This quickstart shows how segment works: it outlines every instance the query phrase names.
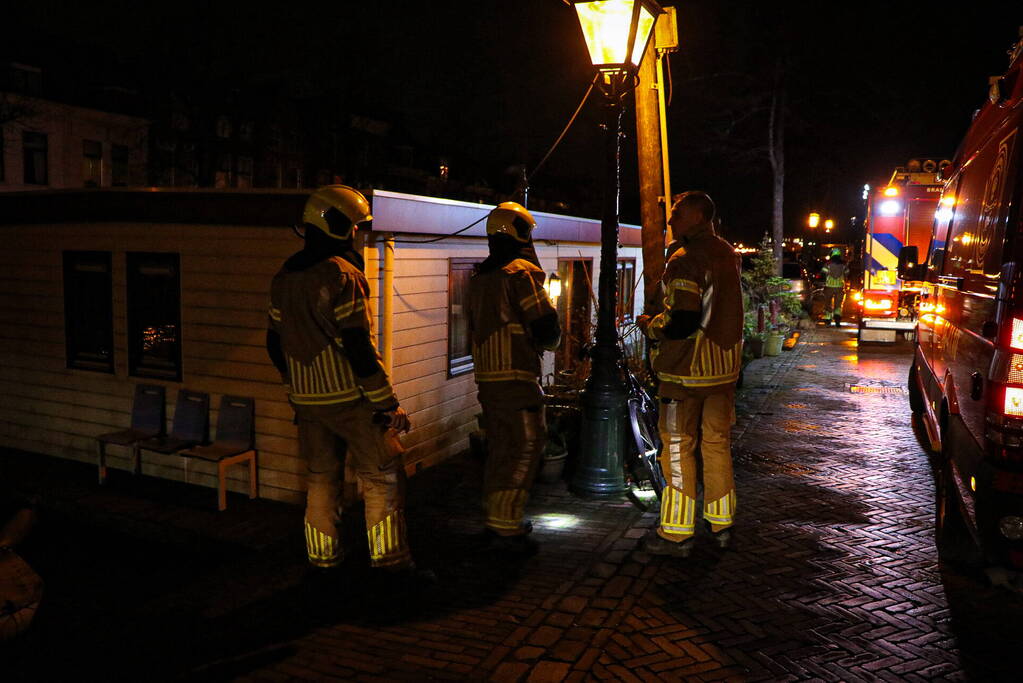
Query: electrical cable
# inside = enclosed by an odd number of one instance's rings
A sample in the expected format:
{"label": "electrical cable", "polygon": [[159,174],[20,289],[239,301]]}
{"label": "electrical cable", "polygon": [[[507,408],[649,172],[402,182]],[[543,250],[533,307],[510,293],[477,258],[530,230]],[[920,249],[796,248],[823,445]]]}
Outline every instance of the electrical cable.
{"label": "electrical cable", "polygon": [[544,165],[551,155],[560,144],[567,133],[575,121],[582,108],[588,99],[600,75],[599,71],[594,77],[579,104],[566,125],[558,137],[539,163],[535,166],[533,170],[526,178],[526,186],[528,187],[531,181],[538,172]]}
{"label": "electrical cable", "polygon": [[419,244],[436,242],[456,236],[463,233],[487,218],[489,213],[453,233],[446,235],[442,235],[438,237],[429,239],[421,240],[394,239],[394,243],[402,243]]}
{"label": "electrical cable", "polygon": [[[525,188],[529,187],[530,182],[560,144],[578,116],[596,84],[601,74],[597,73],[594,77],[579,104],[566,125],[553,144],[525,180]],[[438,242],[458,235],[465,232],[488,217],[483,216],[472,223],[457,231],[448,235],[444,235],[434,238],[422,240],[396,239],[392,241],[396,243],[417,244]]]}

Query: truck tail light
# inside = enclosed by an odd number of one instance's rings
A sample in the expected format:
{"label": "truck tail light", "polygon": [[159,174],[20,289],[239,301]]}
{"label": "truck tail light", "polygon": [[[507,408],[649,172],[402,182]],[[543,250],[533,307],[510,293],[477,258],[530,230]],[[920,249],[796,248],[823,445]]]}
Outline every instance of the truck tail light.
{"label": "truck tail light", "polygon": [[1003,319],[998,344],[1010,358],[1001,364],[996,376],[992,376],[987,383],[987,399],[988,413],[985,434],[994,454],[1012,462],[1023,462],[1023,315],[1018,310]]}
{"label": "truck tail light", "polygon": [[1023,319],[1013,316],[1010,324],[1006,326],[1009,330],[1009,334],[1008,345],[1011,349],[1023,351]]}
{"label": "truck tail light", "polygon": [[864,314],[868,316],[886,317],[895,315],[897,311],[897,304],[895,298],[892,293],[884,292],[867,292],[863,294],[862,305]]}
{"label": "truck tail light", "polygon": [[1023,417],[1023,387],[1005,386],[1002,414],[1008,417]]}

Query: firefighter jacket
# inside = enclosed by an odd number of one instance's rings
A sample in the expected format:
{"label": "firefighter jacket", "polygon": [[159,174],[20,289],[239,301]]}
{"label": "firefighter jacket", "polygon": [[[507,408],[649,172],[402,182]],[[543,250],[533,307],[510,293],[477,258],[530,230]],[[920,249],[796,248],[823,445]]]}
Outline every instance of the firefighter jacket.
{"label": "firefighter jacket", "polygon": [[[664,311],[652,319],[647,329],[648,336],[657,342],[651,354],[652,366],[660,381],[660,395],[670,398],[684,398],[695,390],[705,394],[732,390],[741,368],[743,309],[738,263],[733,247],[715,234],[712,226],[708,223],[697,227],[684,243],[668,260],[662,282],[664,290]],[[675,313],[698,312],[700,326],[685,338],[673,338],[671,316]]]}
{"label": "firefighter jacket", "polygon": [[[360,268],[340,256],[331,256],[304,269],[289,269],[290,259],[274,277],[271,287],[269,314],[269,325],[279,334],[286,362],[285,382],[289,385],[289,400],[296,406],[350,405],[364,398],[377,410],[392,410],[398,402],[372,341],[372,319],[368,299],[368,283]],[[342,338],[367,340],[360,347],[346,350]]]}
{"label": "firefighter jacket", "polygon": [[821,272],[826,278],[825,287],[830,288],[844,288],[846,271],[846,265],[839,262],[831,262],[823,268]]}
{"label": "firefighter jacket", "polygon": [[484,272],[477,270],[470,279],[467,301],[469,326],[476,382],[480,385],[499,382],[520,381],[537,384],[541,373],[541,356],[543,351],[557,348],[561,333],[556,328],[553,338],[534,339],[532,324],[546,316],[556,316],[556,311],[543,287],[544,273],[539,267],[523,258],[517,258],[504,265]]}

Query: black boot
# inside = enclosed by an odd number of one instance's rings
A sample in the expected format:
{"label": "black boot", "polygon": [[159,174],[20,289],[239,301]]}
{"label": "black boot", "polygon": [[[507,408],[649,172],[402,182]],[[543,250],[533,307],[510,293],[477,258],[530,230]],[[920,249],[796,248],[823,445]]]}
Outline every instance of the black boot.
{"label": "black boot", "polygon": [[689,557],[694,546],[694,537],[691,537],[681,542],[674,542],[666,539],[657,534],[656,530],[652,530],[644,536],[640,545],[640,550],[653,555],[670,556],[684,558]]}
{"label": "black boot", "polygon": [[523,557],[531,556],[537,553],[540,545],[529,535],[532,529],[531,523],[527,522],[523,526],[525,532],[517,535],[503,536],[489,529],[484,531],[480,540],[479,552],[488,554],[492,553]]}

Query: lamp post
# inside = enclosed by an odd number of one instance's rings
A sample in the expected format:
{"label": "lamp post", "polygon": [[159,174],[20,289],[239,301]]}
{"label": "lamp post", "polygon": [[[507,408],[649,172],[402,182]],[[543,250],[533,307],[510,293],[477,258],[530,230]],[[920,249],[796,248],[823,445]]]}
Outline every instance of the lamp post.
{"label": "lamp post", "polygon": [[581,495],[597,498],[619,496],[627,491],[624,474],[624,457],[628,395],[621,369],[621,355],[615,322],[617,295],[617,257],[620,181],[620,151],[622,100],[638,83],[638,68],[657,17],[663,11],[657,3],[650,0],[584,0],[573,2],[593,65],[599,72],[597,83],[605,97],[604,114],[605,141],[604,146],[605,173],[601,233],[601,245],[596,342],[591,353],[591,371],[581,398],[583,410],[579,460],[570,487]]}

